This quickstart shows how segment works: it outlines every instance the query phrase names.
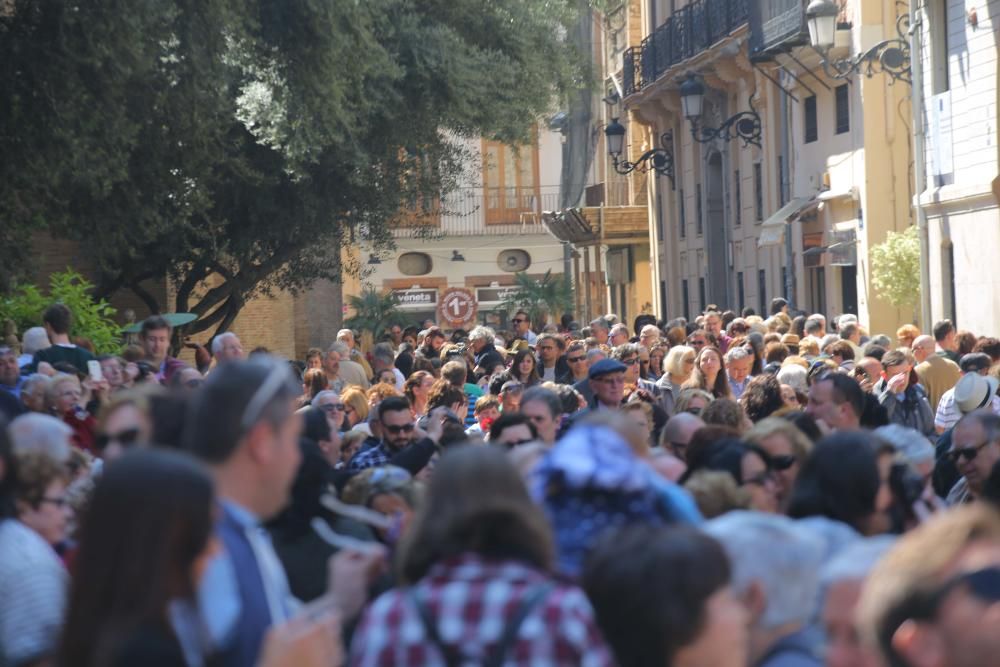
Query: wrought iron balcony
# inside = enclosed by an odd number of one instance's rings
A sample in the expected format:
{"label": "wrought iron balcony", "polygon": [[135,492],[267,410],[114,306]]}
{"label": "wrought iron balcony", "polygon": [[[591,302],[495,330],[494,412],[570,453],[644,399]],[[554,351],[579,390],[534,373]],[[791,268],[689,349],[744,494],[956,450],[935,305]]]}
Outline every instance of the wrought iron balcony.
{"label": "wrought iron balcony", "polygon": [[747,22],[749,0],[695,0],[674,12],[668,19],[642,41],[641,46],[628,49],[624,54],[623,65],[623,89],[626,96],[639,91],[656,80],[666,71],[706,50]]}
{"label": "wrought iron balcony", "polygon": [[394,238],[453,236],[518,236],[528,234],[545,234],[541,222],[541,212],[560,208],[559,188],[492,188],[462,187],[450,192],[441,200],[425,203],[417,202],[403,211],[390,224]]}

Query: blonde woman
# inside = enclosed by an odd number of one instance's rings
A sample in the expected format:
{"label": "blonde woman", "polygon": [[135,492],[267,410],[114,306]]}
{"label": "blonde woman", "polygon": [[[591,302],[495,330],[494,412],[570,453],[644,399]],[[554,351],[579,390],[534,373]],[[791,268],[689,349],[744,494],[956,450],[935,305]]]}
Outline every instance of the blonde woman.
{"label": "blonde woman", "polygon": [[662,375],[656,384],[661,390],[661,404],[670,416],[675,412],[675,404],[683,385],[690,377],[694,366],[696,355],[694,348],[684,345],[675,345],[668,350],[662,364]]}

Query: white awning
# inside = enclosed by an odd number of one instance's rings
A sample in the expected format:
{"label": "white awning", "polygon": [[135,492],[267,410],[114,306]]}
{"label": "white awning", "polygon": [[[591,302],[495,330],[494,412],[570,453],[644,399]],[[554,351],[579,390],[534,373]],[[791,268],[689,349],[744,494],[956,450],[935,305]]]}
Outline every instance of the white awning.
{"label": "white awning", "polygon": [[780,245],[782,241],[787,221],[793,216],[798,214],[813,203],[814,197],[798,197],[792,199],[775,213],[762,223],[758,239],[758,248]]}

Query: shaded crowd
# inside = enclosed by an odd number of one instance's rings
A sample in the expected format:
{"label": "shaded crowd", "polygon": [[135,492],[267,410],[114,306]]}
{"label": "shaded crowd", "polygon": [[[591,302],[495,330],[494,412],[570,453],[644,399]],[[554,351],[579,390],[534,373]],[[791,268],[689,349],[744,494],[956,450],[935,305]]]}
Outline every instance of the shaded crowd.
{"label": "shaded crowd", "polygon": [[247,354],[238,335],[218,334],[207,348],[192,343],[192,364],[170,355],[179,340],[166,318],[151,315],[120,355],[94,356],[87,341],[73,337],[73,314],[57,303],[15,348],[0,347],[0,664],[85,666],[588,665],[707,667],[950,667],[999,664],[1000,634],[1000,340],[957,330],[947,319],[925,333],[908,324],[890,336],[866,331],[855,316],[790,313],[786,301],[776,298],[767,317],[709,308],[692,322],[641,315],[630,325],[609,314],[582,326],[570,317],[536,328],[525,311],[513,314],[508,330],[445,331],[431,323],[376,332],[341,330],[327,350],[311,349],[304,360],[281,359],[261,347]]}

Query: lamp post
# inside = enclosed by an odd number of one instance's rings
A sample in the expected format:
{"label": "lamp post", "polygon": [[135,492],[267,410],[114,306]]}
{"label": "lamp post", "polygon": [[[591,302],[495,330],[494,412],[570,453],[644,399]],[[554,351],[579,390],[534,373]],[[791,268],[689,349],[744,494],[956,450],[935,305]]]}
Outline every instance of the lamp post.
{"label": "lamp post", "polygon": [[646,151],[633,162],[622,158],[626,129],[616,118],[612,118],[611,122],[606,126],[605,131],[608,152],[616,172],[625,175],[638,170],[641,174],[653,170],[658,174],[666,176],[674,183],[674,160],[672,152],[672,132],[667,132],[660,136],[661,147],[655,147]]}
{"label": "lamp post", "polygon": [[880,72],[884,72],[891,77],[891,84],[901,80],[912,85],[910,49],[907,39],[907,30],[909,26],[909,16],[905,13],[900,15],[896,22],[898,37],[881,41],[857,56],[831,60],[828,52],[834,47],[837,22],[840,10],[837,3],[832,0],[812,0],[806,10],[809,35],[812,46],[821,56],[822,67],[828,76],[835,79],[846,79],[852,75],[860,73],[869,78]]}
{"label": "lamp post", "polygon": [[683,113],[690,123],[692,136],[694,140],[700,143],[706,143],[716,139],[721,139],[727,142],[738,137],[743,143],[744,147],[752,144],[760,148],[761,144],[762,122],[753,105],[753,96],[749,100],[750,111],[741,111],[727,119],[717,128],[703,127],[700,123],[703,112],[705,88],[695,75],[690,75],[680,87],[680,93]]}

